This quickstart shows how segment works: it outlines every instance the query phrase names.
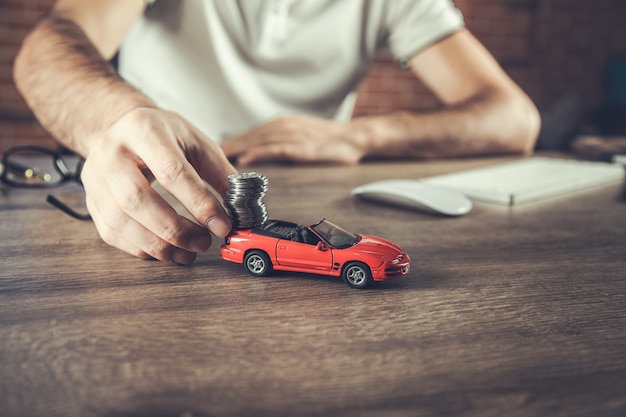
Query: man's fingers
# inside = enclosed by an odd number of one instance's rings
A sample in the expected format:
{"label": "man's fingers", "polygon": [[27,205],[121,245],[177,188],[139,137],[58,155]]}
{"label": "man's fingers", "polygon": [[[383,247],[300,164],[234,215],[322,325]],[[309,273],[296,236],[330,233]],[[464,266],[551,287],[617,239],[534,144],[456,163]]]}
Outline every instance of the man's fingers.
{"label": "man's fingers", "polygon": [[116,173],[107,177],[108,186],[118,206],[128,215],[163,240],[175,246],[196,252],[205,251],[209,247],[211,240],[206,230],[181,216],[152,188],[143,174],[136,166],[122,162],[119,158],[112,163],[109,172]]}
{"label": "man's fingers", "polygon": [[[230,230],[230,219],[220,203],[209,190],[197,171],[187,159],[182,150],[158,142],[152,149],[132,149],[135,153],[143,155],[142,159],[161,186],[180,202],[191,215],[201,224],[217,236],[224,237]],[[216,172],[211,171],[209,175],[219,175],[222,189],[226,180],[227,173]],[[205,161],[209,165],[213,165],[211,161]],[[150,216],[155,217],[153,212]]]}
{"label": "man's fingers", "polygon": [[185,265],[192,263],[196,257],[196,253],[184,249],[178,248],[161,239],[149,231],[124,213],[120,211],[119,215],[126,218],[124,222],[125,226],[123,231],[114,229],[107,224],[104,217],[100,216],[98,211],[92,202],[88,198],[87,203],[95,225],[103,241],[108,244],[132,255],[144,259],[157,259],[162,261]]}
{"label": "man's fingers", "polygon": [[176,213],[150,186],[139,168],[124,161],[124,157],[118,156],[107,170],[108,176],[97,175],[102,170],[86,161],[82,178],[85,185],[87,206],[102,239],[107,243],[140,258],[150,257],[161,260],[184,264],[192,262],[195,258],[195,253],[205,251],[211,244],[210,234],[204,229]]}
{"label": "man's fingers", "polygon": [[198,131],[195,131],[196,135],[200,139],[201,145],[200,149],[195,152],[191,152],[187,157],[202,179],[208,183],[223,197],[228,190],[229,186],[227,179],[229,175],[237,172],[224,153],[220,146]]}

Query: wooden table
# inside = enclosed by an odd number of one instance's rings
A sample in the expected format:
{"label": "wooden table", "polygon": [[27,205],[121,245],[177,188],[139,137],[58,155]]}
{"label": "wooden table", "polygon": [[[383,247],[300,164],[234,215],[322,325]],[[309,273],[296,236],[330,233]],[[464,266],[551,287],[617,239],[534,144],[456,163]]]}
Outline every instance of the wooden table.
{"label": "wooden table", "polygon": [[[0,416],[194,416],[622,416],[626,415],[626,212],[621,183],[511,208],[477,202],[472,212],[461,218],[440,217],[357,201],[350,196],[351,188],[369,181],[399,177],[416,178],[501,162],[508,158],[416,163],[369,163],[352,167],[316,166],[262,166],[255,169],[268,175],[271,188],[265,200],[271,217],[309,224],[323,216],[349,230],[380,236],[400,244],[413,258],[409,276],[365,290],[350,289],[338,278],[286,273],[264,278],[251,277],[238,265],[220,260],[218,241],[189,268],[135,259],[101,242],[92,223],[73,220],[44,202],[45,191],[3,190],[0,200]],[[80,205],[82,191],[66,187],[53,192]]]}

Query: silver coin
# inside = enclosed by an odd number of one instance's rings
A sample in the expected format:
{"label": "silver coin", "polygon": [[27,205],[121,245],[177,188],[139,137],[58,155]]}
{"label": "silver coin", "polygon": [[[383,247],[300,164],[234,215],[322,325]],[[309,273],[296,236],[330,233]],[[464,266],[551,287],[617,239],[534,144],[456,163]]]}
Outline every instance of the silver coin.
{"label": "silver coin", "polygon": [[243,202],[233,203],[225,203],[225,205],[232,208],[237,211],[244,211],[252,209],[261,205],[263,203],[258,201],[254,202],[245,202],[241,201]]}
{"label": "silver coin", "polygon": [[237,182],[229,182],[229,186],[233,189],[244,188],[254,188],[265,189],[269,186],[268,185],[267,183],[257,182],[243,182],[245,183]]}
{"label": "silver coin", "polygon": [[232,217],[233,219],[246,220],[250,220],[258,218],[267,216],[268,213],[266,211],[264,212],[253,212],[247,213],[231,212]]}
{"label": "silver coin", "polygon": [[268,211],[263,199],[268,190],[269,182],[266,176],[262,174],[254,172],[246,172],[229,175],[227,179],[229,184],[229,189],[224,198],[224,204],[230,215],[235,229],[250,228],[257,226],[267,221]]}
{"label": "silver coin", "polygon": [[238,180],[261,178],[266,180],[267,178],[265,175],[257,172],[242,172],[238,173],[234,173],[229,175],[228,178],[229,180],[233,179]]}
{"label": "silver coin", "polygon": [[228,210],[231,215],[231,217],[236,218],[250,218],[255,217],[264,216],[268,214],[267,210],[262,211],[260,210],[253,211],[251,210],[233,210],[229,208]]}

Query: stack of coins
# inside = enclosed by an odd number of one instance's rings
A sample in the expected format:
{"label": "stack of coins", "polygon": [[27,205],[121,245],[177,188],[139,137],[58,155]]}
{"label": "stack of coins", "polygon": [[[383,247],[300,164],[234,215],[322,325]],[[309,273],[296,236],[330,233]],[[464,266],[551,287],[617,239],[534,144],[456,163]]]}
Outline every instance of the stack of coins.
{"label": "stack of coins", "polygon": [[264,223],[267,219],[267,209],[263,199],[268,189],[268,180],[266,176],[262,174],[254,172],[242,173],[232,174],[228,176],[229,188],[224,201],[225,205],[231,216],[234,229],[245,229],[255,227]]}

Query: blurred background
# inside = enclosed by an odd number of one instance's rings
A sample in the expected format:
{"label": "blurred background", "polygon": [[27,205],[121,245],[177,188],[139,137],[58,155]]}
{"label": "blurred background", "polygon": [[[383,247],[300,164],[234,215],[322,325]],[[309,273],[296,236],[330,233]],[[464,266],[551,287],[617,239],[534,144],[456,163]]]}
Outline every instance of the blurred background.
{"label": "blurred background", "polygon": [[[534,100],[542,114],[543,128],[537,147],[541,149],[565,149],[574,134],[582,131],[626,135],[626,0],[455,0],[455,4],[464,14],[467,26],[495,56],[506,71]],[[12,63],[22,40],[38,18],[48,10],[54,0],[0,0],[0,152],[11,146],[22,143],[54,146],[54,141],[38,124],[15,88],[12,79]],[[415,110],[438,107],[438,102],[410,72],[400,70],[388,55],[382,54],[378,58],[369,75],[360,87],[355,115],[381,113],[396,110]]]}

